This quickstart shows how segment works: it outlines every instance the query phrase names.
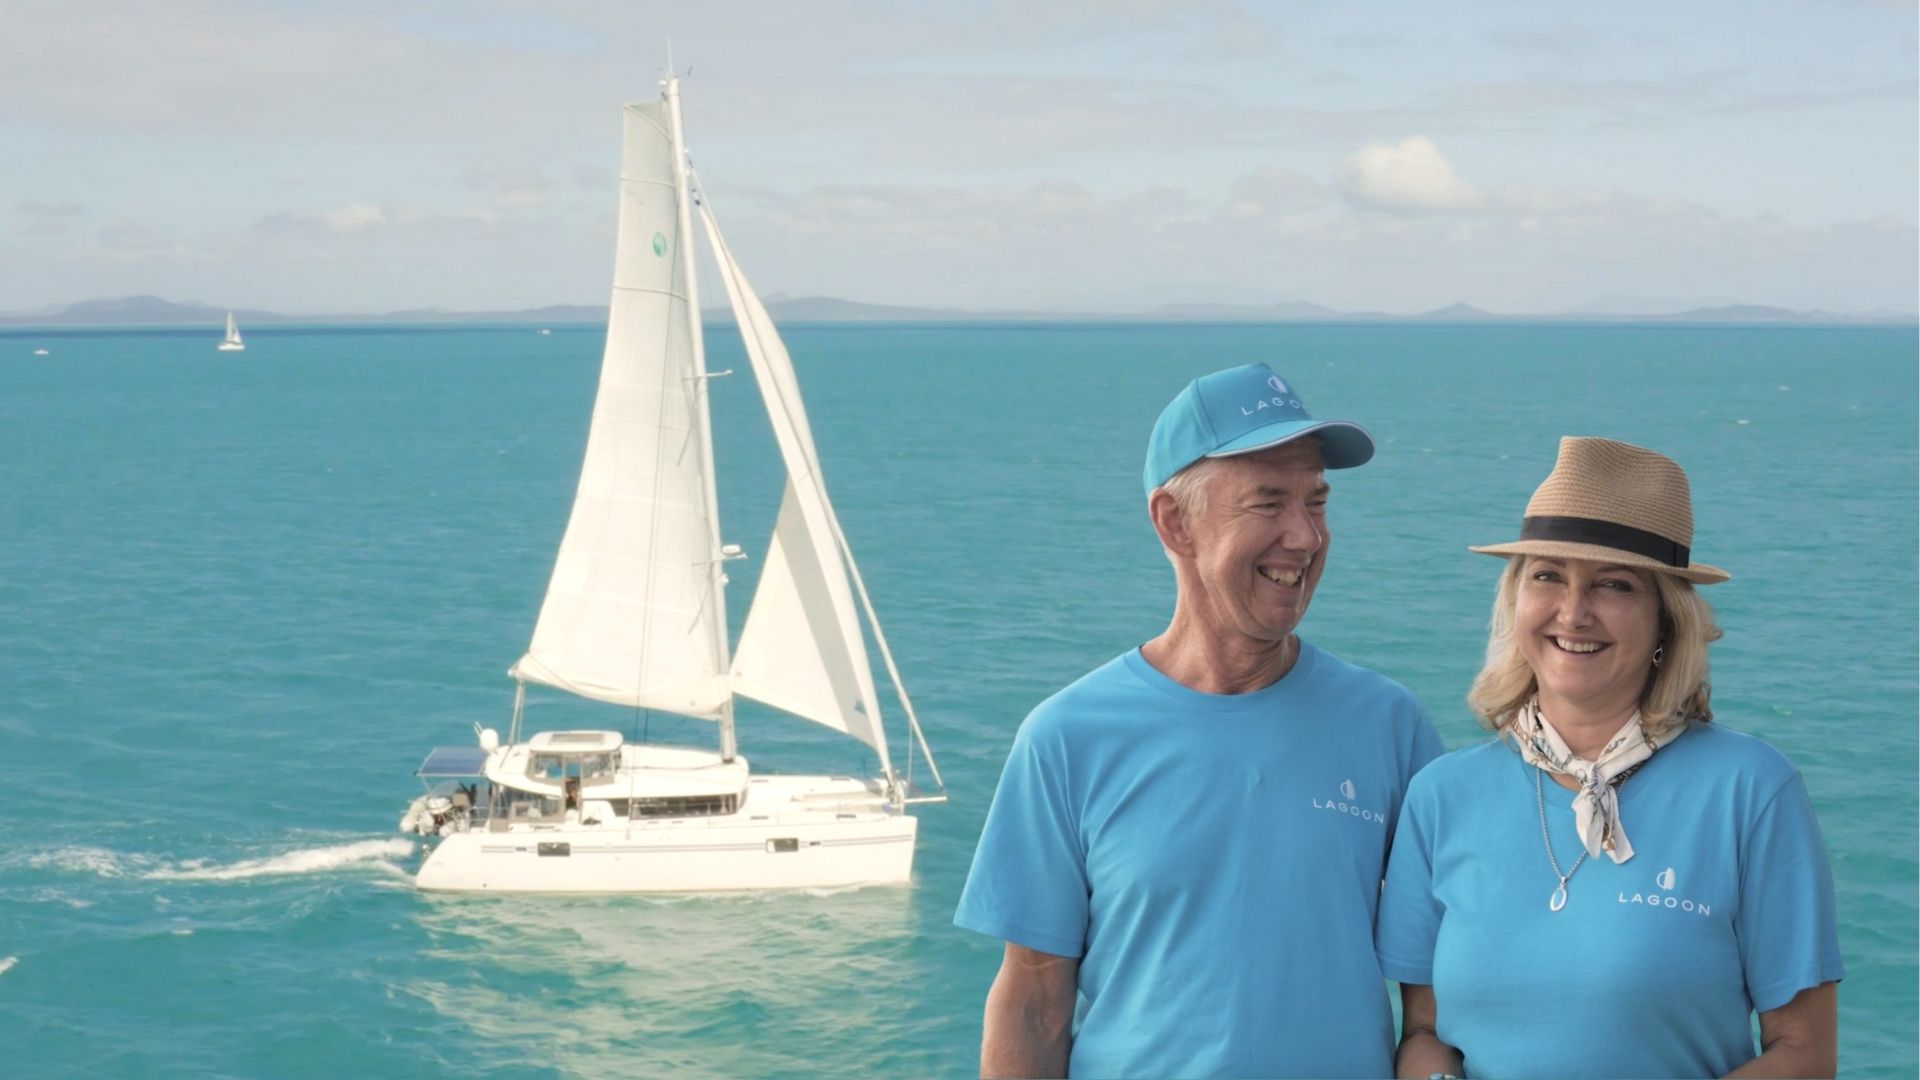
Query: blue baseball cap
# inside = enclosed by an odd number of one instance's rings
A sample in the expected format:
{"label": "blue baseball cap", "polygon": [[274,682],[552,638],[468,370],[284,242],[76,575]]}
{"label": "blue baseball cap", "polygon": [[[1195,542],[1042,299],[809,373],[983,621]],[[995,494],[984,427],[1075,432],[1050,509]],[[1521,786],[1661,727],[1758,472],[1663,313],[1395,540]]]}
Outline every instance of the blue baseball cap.
{"label": "blue baseball cap", "polygon": [[1375,446],[1366,429],[1347,421],[1314,419],[1291,386],[1264,363],[1254,363],[1209,374],[1191,382],[1168,405],[1155,424],[1149,443],[1144,474],[1145,489],[1149,495],[1174,475],[1202,458],[1232,456],[1270,448],[1311,433],[1319,437],[1326,469],[1348,468],[1366,463],[1373,455]]}

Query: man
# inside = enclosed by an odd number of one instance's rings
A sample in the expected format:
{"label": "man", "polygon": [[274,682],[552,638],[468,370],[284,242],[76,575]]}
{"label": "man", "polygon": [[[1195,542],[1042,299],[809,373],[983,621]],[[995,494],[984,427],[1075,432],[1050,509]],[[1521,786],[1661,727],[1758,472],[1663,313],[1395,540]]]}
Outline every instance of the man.
{"label": "man", "polygon": [[1175,611],[1166,632],[1085,676],[1034,709],[1018,731],[954,921],[1006,942],[1004,960],[986,1001],[981,1070],[985,1076],[1392,1076],[1391,1012],[1372,947],[1372,925],[1393,826],[1407,780],[1443,748],[1421,708],[1403,687],[1315,648],[1294,634],[1324,568],[1328,541],[1324,470],[1359,466],[1373,455],[1373,441],[1358,424],[1313,420],[1291,387],[1262,363],[1210,374],[1187,386],[1163,412],[1150,438],[1144,479],[1151,522],[1176,572]]}

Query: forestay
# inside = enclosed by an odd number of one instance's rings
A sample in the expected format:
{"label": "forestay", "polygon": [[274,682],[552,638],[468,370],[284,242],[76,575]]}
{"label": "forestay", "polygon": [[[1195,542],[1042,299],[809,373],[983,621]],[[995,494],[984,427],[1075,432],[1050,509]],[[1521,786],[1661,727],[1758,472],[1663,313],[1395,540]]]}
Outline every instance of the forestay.
{"label": "forestay", "polygon": [[618,240],[607,339],[579,488],[529,650],[512,668],[513,676],[602,701],[717,719],[728,701],[723,612],[716,581],[713,530],[708,518],[708,467],[701,427],[705,382],[695,348],[681,243],[678,170],[666,101],[626,106]]}
{"label": "forestay", "polygon": [[702,218],[788,474],[775,530],[733,661],[733,691],[855,737],[876,750],[883,771],[891,771],[867,648],[842,556],[842,549],[792,362],[766,310],[734,260],[709,209],[701,205]]}

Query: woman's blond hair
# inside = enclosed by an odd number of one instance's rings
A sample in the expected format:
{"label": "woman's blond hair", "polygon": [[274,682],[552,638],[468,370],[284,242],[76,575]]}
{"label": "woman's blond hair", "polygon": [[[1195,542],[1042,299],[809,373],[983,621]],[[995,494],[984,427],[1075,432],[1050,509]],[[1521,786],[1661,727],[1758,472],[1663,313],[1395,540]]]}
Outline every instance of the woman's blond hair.
{"label": "woman's blond hair", "polygon": [[[1713,619],[1711,607],[1690,582],[1669,574],[1647,571],[1655,583],[1660,606],[1659,637],[1662,656],[1641,696],[1642,721],[1651,735],[1659,736],[1691,720],[1711,722],[1707,645],[1723,636]],[[1486,728],[1504,734],[1523,705],[1537,692],[1538,683],[1514,636],[1514,622],[1518,587],[1528,556],[1511,556],[1496,589],[1484,666],[1475,678],[1466,700]]]}

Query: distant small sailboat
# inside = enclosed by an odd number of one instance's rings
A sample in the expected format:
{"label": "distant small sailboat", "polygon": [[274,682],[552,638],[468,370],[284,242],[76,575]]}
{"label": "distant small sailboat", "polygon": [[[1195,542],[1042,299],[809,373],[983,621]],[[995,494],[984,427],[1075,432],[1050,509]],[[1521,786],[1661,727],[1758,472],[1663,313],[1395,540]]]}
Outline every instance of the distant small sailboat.
{"label": "distant small sailboat", "polygon": [[225,337],[217,347],[219,351],[243,351],[245,347],[244,342],[236,324],[233,314],[230,311],[227,315]]}
{"label": "distant small sailboat", "polygon": [[45,356],[49,355],[49,350],[45,348],[36,348],[33,352],[33,356]]}
{"label": "distant small sailboat", "polygon": [[551,335],[551,329],[542,327],[535,332],[540,335]]}

